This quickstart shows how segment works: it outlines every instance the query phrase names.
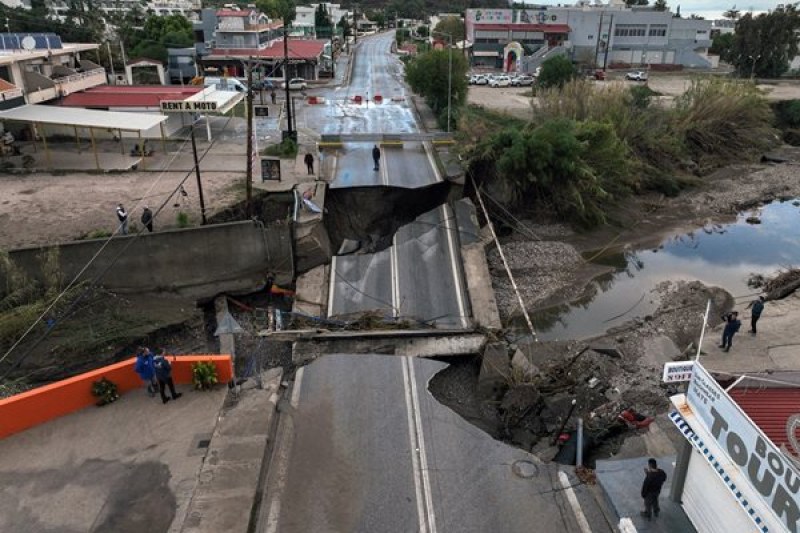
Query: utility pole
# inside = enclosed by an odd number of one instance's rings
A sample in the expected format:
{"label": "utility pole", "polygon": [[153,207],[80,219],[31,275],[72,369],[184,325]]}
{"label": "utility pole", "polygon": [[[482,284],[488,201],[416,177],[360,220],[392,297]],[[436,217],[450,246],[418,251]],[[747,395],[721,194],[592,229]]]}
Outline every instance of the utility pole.
{"label": "utility pole", "polygon": [[[605,12],[601,11],[600,21],[599,23],[598,32],[593,64],[595,71],[597,68],[600,45],[602,38],[602,32],[604,13]],[[606,45],[607,47],[607,42]]]}
{"label": "utility pole", "polygon": [[204,225],[207,223],[206,216],[204,198],[199,165],[198,155],[195,136],[195,123],[193,122],[191,126],[191,142],[192,146],[197,185],[198,189],[201,213],[201,224]]}
{"label": "utility pole", "polygon": [[116,78],[115,71],[113,63],[113,57],[109,40],[105,43],[107,44],[107,48],[109,59],[110,67],[112,75],[112,79],[114,79],[116,85]]}
{"label": "utility pole", "polygon": [[253,149],[253,92],[252,85],[253,81],[252,70],[252,64],[246,61],[245,65],[247,77],[247,92],[246,99],[247,121],[247,155],[246,178],[246,194],[245,211],[248,218],[252,215],[252,189],[254,156]]}
{"label": "utility pole", "polygon": [[354,29],[353,27],[354,43],[354,48],[357,43],[358,25],[358,21],[357,10],[358,6],[354,3],[353,10],[353,21]]}
{"label": "utility pole", "polygon": [[284,77],[286,104],[287,116],[287,131],[283,134],[283,139],[290,138],[296,142],[297,138],[293,125],[293,112],[291,104],[291,100],[289,70],[288,32],[286,22],[284,18],[283,34],[284,40]]}
{"label": "utility pole", "polygon": [[609,52],[611,47],[611,42],[613,35],[613,23],[614,15],[612,14],[610,19],[608,35],[608,39],[607,39],[605,52],[603,69],[604,73],[607,69]]}

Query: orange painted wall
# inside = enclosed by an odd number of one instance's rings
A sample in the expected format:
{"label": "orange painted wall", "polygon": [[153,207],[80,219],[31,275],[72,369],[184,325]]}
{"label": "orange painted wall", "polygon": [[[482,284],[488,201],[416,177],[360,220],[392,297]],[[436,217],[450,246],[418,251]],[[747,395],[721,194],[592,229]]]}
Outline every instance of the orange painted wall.
{"label": "orange painted wall", "polygon": [[[104,377],[115,383],[120,394],[144,387],[143,383],[134,370],[135,357],[127,360],[56,382],[0,400],[0,439],[10,435],[89,406],[94,406],[97,400],[91,393],[92,383]],[[187,384],[192,382],[191,365],[199,361],[213,361],[217,368],[219,383],[225,384],[233,380],[233,368],[231,355],[181,355],[168,357],[172,365],[173,380],[177,384]]]}

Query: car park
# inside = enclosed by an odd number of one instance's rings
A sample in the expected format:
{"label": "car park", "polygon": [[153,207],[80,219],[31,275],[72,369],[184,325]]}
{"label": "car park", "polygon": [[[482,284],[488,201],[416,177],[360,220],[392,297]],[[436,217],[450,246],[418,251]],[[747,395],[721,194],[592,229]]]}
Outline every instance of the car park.
{"label": "car park", "polygon": [[486,76],[482,75],[478,75],[476,78],[475,85],[488,85],[489,83],[489,78]]}
{"label": "car park", "polygon": [[506,87],[510,86],[510,78],[507,76],[498,76],[491,79],[489,85],[492,87]]}
{"label": "car park", "polygon": [[[289,81],[288,90],[307,90],[307,85],[305,79],[301,78],[294,78]],[[284,82],[281,87],[282,89],[286,89],[286,83]]]}
{"label": "car park", "polygon": [[511,86],[529,86],[533,85],[534,81],[535,81],[533,77],[528,75],[521,75],[511,79]]}
{"label": "car park", "polygon": [[647,72],[643,71],[635,71],[626,73],[625,78],[626,80],[635,81],[647,81],[648,77]]}

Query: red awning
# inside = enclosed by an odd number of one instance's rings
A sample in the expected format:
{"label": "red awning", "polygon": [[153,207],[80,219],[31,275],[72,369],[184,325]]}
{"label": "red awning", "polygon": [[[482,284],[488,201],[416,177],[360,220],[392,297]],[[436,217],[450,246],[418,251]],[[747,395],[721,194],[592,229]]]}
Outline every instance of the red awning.
{"label": "red awning", "polygon": [[[777,447],[787,446],[789,452],[793,450],[788,438],[786,425],[789,417],[800,412],[800,388],[750,387],[743,387],[739,386],[729,391],[730,395],[742,409]],[[800,430],[796,430],[794,435],[796,440],[800,443]]]}
{"label": "red awning", "polygon": [[183,100],[202,91],[203,86],[113,86],[107,85],[97,87],[81,92],[70,94],[61,101],[60,105],[68,107],[102,108],[115,107],[159,107],[162,100]]}
{"label": "red awning", "polygon": [[[272,46],[263,49],[219,48],[212,49],[206,59],[217,60],[224,59],[225,57],[242,58],[248,58],[252,57],[270,59],[280,59],[284,58],[283,41],[282,39],[275,42]],[[321,40],[312,40],[290,39],[288,45],[288,54],[290,59],[314,60],[320,57],[327,41]]]}

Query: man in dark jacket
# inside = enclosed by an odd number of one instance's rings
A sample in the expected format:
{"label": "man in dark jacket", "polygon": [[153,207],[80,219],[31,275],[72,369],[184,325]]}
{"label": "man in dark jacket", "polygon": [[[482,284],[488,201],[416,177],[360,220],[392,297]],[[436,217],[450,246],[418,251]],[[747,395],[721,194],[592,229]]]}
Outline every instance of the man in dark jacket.
{"label": "man in dark jacket", "polygon": [[755,300],[748,305],[748,308],[751,308],[751,329],[750,333],[754,335],[758,332],[756,326],[764,308],[765,297],[760,295],[759,299]]}
{"label": "man in dark jacket", "polygon": [[144,206],[143,211],[141,216],[141,220],[142,224],[146,227],[149,232],[153,232],[153,214],[151,210],[150,210],[148,206]]}
{"label": "man in dark jacket", "polygon": [[734,334],[741,328],[741,322],[738,318],[738,312],[734,311],[722,317],[725,322],[722,338],[722,344],[718,347],[723,348],[723,351],[728,352],[732,345],[732,341]]}
{"label": "man in dark jacket", "polygon": [[313,169],[314,162],[314,158],[312,154],[307,152],[304,158],[304,161],[307,167],[307,172],[310,176],[314,174],[314,167]]}
{"label": "man in dark jacket", "polygon": [[163,403],[166,404],[170,398],[165,395],[165,387],[169,387],[172,399],[176,400],[182,396],[182,394],[176,392],[173,380],[171,376],[171,365],[165,356],[164,350],[160,349],[153,361],[153,365],[155,370],[155,374],[158,382],[160,395]]}
{"label": "man in dark jacket", "polygon": [[372,156],[374,164],[374,170],[377,171],[379,170],[380,166],[379,164],[381,156],[380,148],[376,145],[375,144],[372,150]]}
{"label": "man in dark jacket", "polygon": [[664,471],[658,468],[656,460],[653,458],[648,459],[648,467],[644,469],[646,475],[641,490],[641,495],[644,500],[645,508],[640,514],[650,520],[652,516],[658,517],[660,512],[658,500],[662,486],[666,480],[666,475]]}

